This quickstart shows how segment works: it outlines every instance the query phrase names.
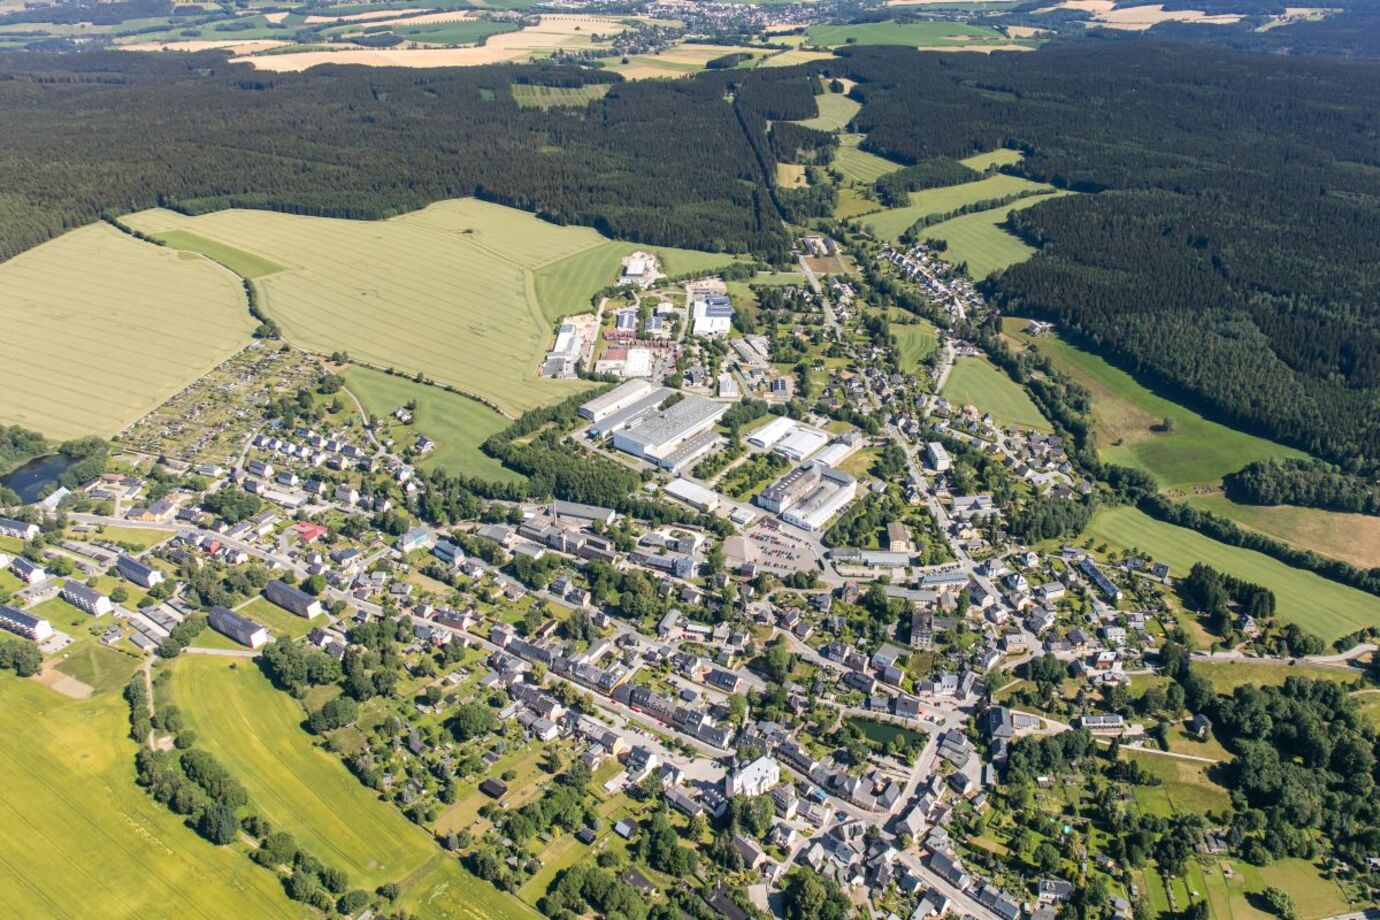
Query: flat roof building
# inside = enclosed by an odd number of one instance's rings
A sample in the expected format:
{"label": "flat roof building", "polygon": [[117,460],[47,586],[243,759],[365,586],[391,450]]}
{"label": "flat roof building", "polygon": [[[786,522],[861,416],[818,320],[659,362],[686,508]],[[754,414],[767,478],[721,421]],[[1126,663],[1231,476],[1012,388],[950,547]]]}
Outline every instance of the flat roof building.
{"label": "flat roof building", "polygon": [[683,478],[678,478],[666,486],[665,490],[667,494],[682,501],[701,512],[712,512],[719,506],[720,500],[719,495],[711,490]]}
{"label": "flat roof building", "polygon": [[747,439],[747,444],[764,449],[770,449],[791,432],[795,426],[795,422],[790,418],[783,416],[777,416],[749,435]]}
{"label": "flat roof building", "polygon": [[647,380],[636,379],[622,384],[610,391],[592,399],[580,406],[578,411],[581,416],[591,421],[597,422],[620,410],[629,406],[648,395],[654,388]]}
{"label": "flat roof building", "polygon": [[667,466],[666,460],[686,441],[710,430],[727,411],[728,405],[698,396],[688,395],[669,408],[648,416],[623,431],[614,434],[613,444],[615,448],[662,466]]}
{"label": "flat roof building", "polygon": [[792,461],[799,462],[809,458],[827,444],[829,439],[827,435],[820,431],[802,426],[796,425],[791,432],[784,437],[774,446],[774,450],[782,454]]}

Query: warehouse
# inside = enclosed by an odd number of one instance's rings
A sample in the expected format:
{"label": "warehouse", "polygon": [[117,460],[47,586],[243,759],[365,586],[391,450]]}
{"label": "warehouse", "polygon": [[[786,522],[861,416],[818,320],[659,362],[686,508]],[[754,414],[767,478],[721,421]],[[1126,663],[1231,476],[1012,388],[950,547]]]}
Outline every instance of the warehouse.
{"label": "warehouse", "polygon": [[796,424],[791,432],[784,437],[775,445],[774,450],[791,460],[798,463],[807,459],[827,444],[829,439],[827,435],[817,430]]}
{"label": "warehouse", "polygon": [[860,448],[863,442],[861,438],[853,440],[852,444],[841,441],[834,441],[813,457],[815,462],[821,463],[829,466],[836,467]]}
{"label": "warehouse", "polygon": [[[667,468],[675,468],[689,462],[693,457],[686,456],[681,446],[693,446],[704,439],[697,436],[710,434],[713,427],[728,409],[727,405],[702,397],[689,395],[669,408],[643,418],[624,430],[614,434],[613,446],[617,449]],[[715,439],[711,438],[698,453],[707,451]]]}
{"label": "warehouse", "polygon": [[598,422],[644,398],[655,388],[646,380],[632,380],[617,387],[612,390],[581,405],[578,411],[580,416],[594,422]]}
{"label": "warehouse", "polygon": [[712,512],[718,508],[720,501],[718,494],[691,481],[682,478],[678,478],[665,487],[666,493],[695,509],[702,512]]}
{"label": "warehouse", "polygon": [[747,439],[747,444],[763,449],[770,449],[789,434],[795,427],[794,421],[788,417],[777,416],[752,433]]}
{"label": "warehouse", "polygon": [[[603,438],[623,430],[639,422],[644,418],[657,412],[662,403],[676,391],[667,387],[652,387],[635,400],[611,413],[589,426],[589,433],[596,438]],[[634,382],[647,383],[643,379]]]}
{"label": "warehouse", "polygon": [[821,464],[810,464],[819,473],[816,487],[781,513],[781,519],[787,523],[812,531],[822,529],[833,516],[841,511],[856,496],[856,480],[850,475]]}

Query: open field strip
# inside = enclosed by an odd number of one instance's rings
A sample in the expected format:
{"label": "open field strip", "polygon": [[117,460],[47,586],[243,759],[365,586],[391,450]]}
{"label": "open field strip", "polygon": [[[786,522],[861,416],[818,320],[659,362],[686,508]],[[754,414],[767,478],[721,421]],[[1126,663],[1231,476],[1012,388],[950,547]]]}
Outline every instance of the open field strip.
{"label": "open field strip", "polygon": [[449,472],[498,481],[519,481],[521,476],[479,450],[479,445],[491,435],[507,426],[508,421],[489,407],[474,400],[405,378],[353,365],[342,372],[348,388],[359,400],[369,414],[377,419],[388,421],[393,411],[409,402],[416,402],[412,426],[393,425],[391,432],[401,447],[409,447],[419,433],[436,442],[436,449],[423,457],[419,465],[425,469],[443,469]]}
{"label": "open field strip", "polygon": [[1054,197],[1070,193],[1060,190],[1049,195],[1026,198],[1006,206],[964,215],[925,228],[922,234],[923,238],[942,240],[949,246],[943,257],[953,264],[966,264],[971,278],[979,280],[1033,256],[1034,249],[1000,226],[1012,211],[1030,207]]}
{"label": "open field strip", "polygon": [[1220,543],[1191,530],[1155,520],[1132,507],[1116,507],[1098,511],[1085,533],[1099,543],[1137,551],[1170,566],[1174,575],[1183,578],[1195,562],[1202,561],[1224,572],[1268,588],[1276,594],[1278,617],[1285,622],[1294,622],[1329,642],[1364,627],[1380,625],[1380,598],[1286,565],[1261,553]]}
{"label": "open field strip", "polygon": [[[1092,412],[1102,460],[1144,470],[1166,488],[1206,482],[1219,483],[1223,476],[1253,461],[1276,457],[1303,457],[1300,451],[1212,422],[1182,405],[1159,396],[1095,354],[1079,348],[1053,334],[1032,337],[1023,332],[1029,321],[1010,317],[1003,322],[1003,333],[1019,342],[1039,349],[1057,368],[1088,389],[1092,396]],[[1174,420],[1172,432],[1153,431],[1167,418]]]}
{"label": "open field strip", "polygon": [[[842,135],[833,165],[847,180],[864,184],[872,184],[883,175],[902,168],[903,164],[881,157],[858,147],[864,135]],[[880,206],[873,205],[874,210]]]}
{"label": "open field strip", "polygon": [[1229,518],[1243,526],[1290,544],[1348,562],[1361,568],[1380,567],[1380,517],[1331,511],[1297,506],[1262,506],[1234,503],[1221,493],[1188,495],[1185,499],[1186,503],[1196,508]]}
{"label": "open field strip", "polygon": [[1208,660],[1195,659],[1191,666],[1210,682],[1215,692],[1229,696],[1240,686],[1282,686],[1287,678],[1292,676],[1306,679],[1328,681],[1351,685],[1363,677],[1363,670],[1337,667],[1325,667],[1303,663],[1293,665],[1281,660],[1257,661]]}
{"label": "open field strip", "polygon": [[614,84],[588,84],[578,87],[559,87],[528,84],[513,84],[510,89],[514,99],[520,107],[532,107],[546,109],[554,107],[582,107],[595,99],[602,98]]}
{"label": "open field strip", "polygon": [[1052,430],[1050,425],[1022,388],[984,358],[958,358],[945,384],[942,395],[953,403],[960,405],[973,405],[981,411],[991,413],[997,423],[1003,425],[1016,425],[1042,431]]}
{"label": "open field strip", "polygon": [[796,122],[802,126],[822,131],[830,132],[843,130],[861,108],[861,104],[842,93],[830,92],[814,96],[819,113],[816,117]]}
{"label": "open field strip", "polygon": [[[949,213],[966,206],[1022,194],[1034,196],[1053,192],[1055,187],[999,173],[974,181],[909,193],[909,205],[883,210],[867,216],[864,222],[872,227],[877,235],[887,240],[896,240],[916,223],[924,217]],[[922,236],[927,230],[918,231]]]}
{"label": "open field strip", "polygon": [[371,222],[299,216],[264,211],[228,210],[191,218],[157,209],[128,216],[130,225],[149,233],[181,229],[281,264],[287,269],[256,281],[265,312],[278,322],[289,342],[323,354],[343,350],[369,365],[402,368],[454,386],[515,414],[560,399],[586,385],[576,382],[543,380],[535,376],[552,334],[532,286],[533,269],[600,245],[606,239],[589,228],[559,228],[524,212],[465,198],[442,202],[395,219]]}
{"label": "open field strip", "polygon": [[187,231],[177,230],[158,234],[149,234],[155,239],[176,250],[201,254],[247,280],[254,280],[284,270],[284,267],[262,257],[199,236]]}
{"label": "open field strip", "polygon": [[987,43],[1008,43],[1008,38],[990,27],[969,25],[955,22],[931,21],[902,22],[891,20],[880,22],[814,26],[806,33],[814,44],[821,47],[833,47],[846,44],[867,45],[899,45],[918,48]]}
{"label": "open field strip", "polygon": [[628,79],[665,78],[677,78],[705,70],[709,61],[734,53],[743,53],[751,56],[750,65],[761,60],[767,52],[762,49],[743,46],[713,45],[688,43],[674,46],[660,53],[629,56],[625,65],[623,58],[615,56],[603,59],[605,69],[621,74]]}
{"label": "open field strip", "polygon": [[127,705],[117,693],[78,702],[6,673],[0,676],[0,730],[9,741],[0,746],[0,777],[6,793],[0,797],[0,877],[5,878],[6,908],[10,916],[54,918],[179,916],[209,920],[231,916],[262,918],[306,918],[311,912],[287,899],[275,877],[230,847],[213,847],[136,785],[134,771],[135,743],[127,739]]}
{"label": "open field strip", "polygon": [[764,67],[777,67],[794,66],[820,60],[825,60],[834,57],[832,53],[820,51],[814,51],[801,48],[792,48],[772,55],[762,60],[758,65]]}
{"label": "open field strip", "polygon": [[974,155],[958,160],[964,165],[972,169],[982,171],[994,166],[1013,165],[1023,159],[1023,154],[1019,151],[1006,148],[999,148],[988,152]]}
{"label": "open field strip", "polygon": [[69,232],[0,265],[0,360],[6,368],[5,386],[0,389],[0,423],[21,424],[55,438],[117,433],[246,345],[254,326],[239,281],[219,266],[133,239],[104,223]]}
{"label": "open field strip", "polygon": [[1081,11],[1090,14],[1093,23],[1109,28],[1124,30],[1142,31],[1164,22],[1191,22],[1197,24],[1232,24],[1241,21],[1242,15],[1237,13],[1209,14],[1201,10],[1188,9],[1166,10],[1162,4],[1154,4],[1118,7],[1113,0],[1063,0],[1055,5],[1033,11],[1037,13],[1049,12],[1060,9]]}

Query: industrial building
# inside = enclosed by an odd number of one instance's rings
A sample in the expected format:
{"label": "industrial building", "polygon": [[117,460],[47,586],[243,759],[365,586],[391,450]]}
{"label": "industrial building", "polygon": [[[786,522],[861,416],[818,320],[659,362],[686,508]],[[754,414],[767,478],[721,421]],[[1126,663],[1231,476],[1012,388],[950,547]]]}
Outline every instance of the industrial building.
{"label": "industrial building", "polygon": [[713,295],[695,300],[692,304],[693,326],[693,334],[699,336],[721,336],[730,333],[734,311],[728,296],[721,295]]}
{"label": "industrial building", "polygon": [[812,531],[820,529],[855,497],[857,487],[856,480],[848,474],[818,462],[812,462],[789,472],[776,483],[763,490],[757,498],[757,503],[768,510],[778,514],[783,521]]}
{"label": "industrial building", "polygon": [[594,422],[598,422],[616,412],[633,404],[648,395],[654,388],[647,380],[634,380],[623,384],[606,393],[592,399],[580,406],[578,410],[580,416]]}
{"label": "industrial building", "polygon": [[817,452],[828,443],[829,437],[821,431],[796,424],[793,430],[775,445],[774,450],[796,463],[804,461]]}
{"label": "industrial building", "polygon": [[[662,403],[676,391],[668,387],[652,386],[644,380],[635,380],[629,382],[643,384],[647,386],[636,398],[622,404],[612,412],[604,413],[601,418],[589,426],[589,432],[592,437],[603,438],[629,427],[658,411]],[[611,392],[608,396],[612,396],[630,384],[623,384],[619,389]]]}
{"label": "industrial building", "polygon": [[796,423],[791,419],[784,416],[777,416],[749,435],[747,439],[747,444],[763,449],[769,449],[773,447],[794,429]]}
{"label": "industrial building", "polygon": [[646,416],[613,436],[613,446],[617,449],[671,470],[677,470],[709,451],[720,438],[711,430],[728,409],[727,405],[703,397],[688,395],[670,407]]}
{"label": "industrial building", "polygon": [[666,493],[701,512],[711,512],[717,509],[721,500],[718,494],[691,481],[682,478],[678,478],[665,487]]}

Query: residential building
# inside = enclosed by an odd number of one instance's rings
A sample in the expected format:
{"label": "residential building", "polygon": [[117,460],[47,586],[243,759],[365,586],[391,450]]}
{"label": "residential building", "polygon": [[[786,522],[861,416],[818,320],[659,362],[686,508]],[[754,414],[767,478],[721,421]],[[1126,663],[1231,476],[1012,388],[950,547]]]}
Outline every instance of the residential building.
{"label": "residential building", "polygon": [[102,616],[113,612],[113,605],[109,597],[73,579],[67,579],[64,584],[61,593],[62,598],[75,607],[94,616]]}
{"label": "residential building", "polygon": [[317,598],[300,589],[279,580],[273,580],[266,585],[264,593],[268,600],[296,615],[310,620],[323,612],[321,603]]}

